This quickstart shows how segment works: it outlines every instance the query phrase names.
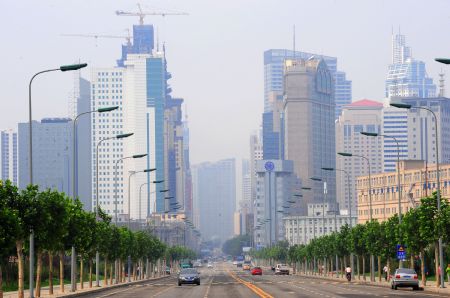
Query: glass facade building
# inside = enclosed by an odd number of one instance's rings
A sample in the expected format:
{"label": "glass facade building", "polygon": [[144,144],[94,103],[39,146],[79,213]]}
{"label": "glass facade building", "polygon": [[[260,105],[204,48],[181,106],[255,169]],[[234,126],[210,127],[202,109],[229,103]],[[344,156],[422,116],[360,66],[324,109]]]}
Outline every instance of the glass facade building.
{"label": "glass facade building", "polygon": [[17,132],[10,130],[0,131],[0,163],[1,167],[0,172],[0,180],[10,180],[13,184],[17,185],[18,181],[18,155]]}
{"label": "glass facade building", "polygon": [[117,62],[117,66],[124,67],[124,63],[127,58],[127,54],[152,54],[154,46],[154,30],[153,25],[133,25],[133,42],[129,44],[122,45],[121,58]]}

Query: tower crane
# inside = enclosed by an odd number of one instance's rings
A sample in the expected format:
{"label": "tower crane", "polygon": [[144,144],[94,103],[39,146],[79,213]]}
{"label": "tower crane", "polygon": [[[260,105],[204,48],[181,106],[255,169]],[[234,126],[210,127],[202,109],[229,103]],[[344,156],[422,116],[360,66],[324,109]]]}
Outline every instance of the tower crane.
{"label": "tower crane", "polygon": [[91,38],[95,38],[96,42],[98,39],[99,38],[114,38],[125,39],[127,43],[127,46],[131,46],[132,45],[131,42],[132,37],[130,34],[129,29],[125,29],[129,32],[128,33],[126,36],[115,35],[111,35],[91,34],[61,34],[61,36],[70,37],[78,37]]}
{"label": "tower crane", "polygon": [[137,7],[138,5],[138,11],[136,12],[129,12],[118,10],[120,11],[116,11],[116,15],[121,16],[138,16],[139,18],[139,24],[142,25],[144,24],[144,17],[148,15],[159,15],[165,17],[163,16],[170,15],[188,15],[188,13],[182,12],[144,12],[142,9],[140,4],[138,2]]}

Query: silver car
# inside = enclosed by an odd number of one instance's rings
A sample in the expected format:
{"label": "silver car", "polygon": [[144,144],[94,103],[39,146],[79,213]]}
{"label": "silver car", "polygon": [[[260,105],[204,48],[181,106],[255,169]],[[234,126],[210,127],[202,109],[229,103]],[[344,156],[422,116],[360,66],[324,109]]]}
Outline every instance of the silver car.
{"label": "silver car", "polygon": [[419,283],[418,276],[414,269],[402,268],[398,268],[395,272],[391,281],[391,288],[395,290],[399,287],[412,287],[414,291],[415,290],[419,290]]}

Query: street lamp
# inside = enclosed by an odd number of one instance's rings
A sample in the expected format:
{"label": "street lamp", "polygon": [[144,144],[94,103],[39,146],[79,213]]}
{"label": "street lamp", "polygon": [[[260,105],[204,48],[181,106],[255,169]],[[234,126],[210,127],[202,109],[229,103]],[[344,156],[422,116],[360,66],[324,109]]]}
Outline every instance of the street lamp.
{"label": "street lamp", "polygon": [[435,61],[445,64],[450,64],[450,59],[448,58],[435,58]]}
{"label": "street lamp", "polygon": [[[439,160],[439,155],[438,132],[438,123],[436,114],[429,108],[418,106],[413,106],[409,104],[399,103],[391,103],[390,105],[394,107],[406,109],[420,109],[428,111],[432,114],[434,119],[435,125],[435,137],[436,167],[437,189],[437,207],[439,213],[441,209],[440,179]],[[439,263],[441,267],[441,270],[443,270],[443,252],[442,237],[439,237],[438,243],[439,247]],[[446,64],[450,64],[450,59],[442,58],[436,58],[435,60],[442,63]],[[445,287],[444,280],[444,275],[442,271],[440,277],[440,287],[443,288]]]}
{"label": "street lamp", "polygon": [[[398,199],[398,206],[399,212],[398,210],[399,222],[399,231],[401,227],[400,227],[402,219],[401,202],[401,191],[402,193],[400,179],[401,178],[400,173],[400,148],[399,143],[396,137],[377,133],[369,132],[359,132],[363,135],[371,137],[382,137],[389,138],[393,139],[396,143],[397,147],[397,175]],[[400,260],[399,265],[400,268],[402,268],[402,260]]]}
{"label": "street lamp", "polygon": [[117,225],[118,221],[118,163],[123,160],[132,158],[135,159],[146,157],[149,154],[137,154],[135,155],[129,156],[120,158],[116,160],[115,165],[115,181],[114,185],[115,189],[115,225]]}
{"label": "street lamp", "polygon": [[[149,184],[148,182],[141,184],[139,190],[139,221],[141,221],[141,199],[142,187]],[[163,180],[155,180],[157,181],[153,181],[150,183],[157,184],[162,183],[165,181]],[[157,192],[155,191],[156,192],[152,192],[149,194],[153,194]],[[147,218],[149,215],[150,214],[147,214]],[[147,203],[150,204],[150,202]],[[156,205],[156,200],[155,203]],[[156,210],[156,207],[155,208]]]}
{"label": "street lamp", "polygon": [[[78,148],[77,139],[77,124],[78,118],[82,116],[87,114],[98,113],[103,113],[113,111],[119,108],[118,106],[114,106],[108,107],[101,108],[94,110],[81,113],[76,116],[73,122],[73,178],[72,176],[73,181],[72,185],[73,189],[73,199],[75,199],[78,195],[77,174],[78,176],[78,165],[77,163],[78,159],[77,152],[78,154],[77,146]],[[100,286],[99,279],[99,254],[100,253],[96,252],[96,286],[98,287]],[[76,254],[72,250],[73,255]],[[95,220],[98,220],[97,216]]]}
{"label": "street lamp", "polygon": [[324,215],[325,211],[325,206],[326,196],[327,192],[325,187],[326,183],[325,185],[326,182],[321,179],[322,178],[314,177],[310,177],[310,179],[317,182],[321,182],[323,181],[324,183],[324,193],[322,205],[322,226],[323,230],[322,232],[324,236],[325,234],[325,219]]}
{"label": "street lamp", "polygon": [[[371,222],[372,220],[372,198],[371,179],[371,172],[370,161],[367,157],[346,152],[339,152],[336,154],[346,157],[358,157],[362,158],[367,161],[369,174],[369,216]],[[372,253],[370,256],[370,261],[372,265],[371,268],[371,281],[375,281],[374,270],[374,256]]]}
{"label": "street lamp", "polygon": [[[54,69],[49,69],[38,72],[34,74],[31,78],[29,82],[29,168],[30,174],[29,172],[30,185],[34,184],[33,183],[33,164],[32,141],[32,83],[35,77],[41,74],[49,72],[58,71],[63,71],[61,72],[78,70],[87,66],[87,63],[81,64],[64,65]],[[33,298],[34,296],[34,232],[35,231],[31,230],[30,237],[30,248],[29,257],[30,261],[29,276],[29,285],[30,297]],[[71,290],[75,292],[74,276],[71,276],[71,281],[72,285]]]}

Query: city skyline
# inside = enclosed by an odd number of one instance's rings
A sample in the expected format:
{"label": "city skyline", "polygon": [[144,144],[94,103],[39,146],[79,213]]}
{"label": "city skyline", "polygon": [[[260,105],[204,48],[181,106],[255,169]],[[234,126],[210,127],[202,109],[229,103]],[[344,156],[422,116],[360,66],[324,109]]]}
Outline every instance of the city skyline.
{"label": "city skyline", "polygon": [[[443,1],[433,1],[436,8],[424,17],[421,9],[424,4],[401,1],[393,3],[374,1],[363,4],[353,1],[344,4],[333,1],[321,1],[317,3],[305,3],[302,8],[312,12],[299,21],[291,11],[283,20],[280,13],[273,9],[277,4],[267,0],[255,7],[254,0],[238,4],[243,7],[235,13],[235,26],[243,29],[242,34],[235,30],[227,31],[229,24],[219,16],[233,11],[233,7],[237,2],[222,3],[215,5],[201,1],[173,1],[169,2],[155,1],[151,5],[174,11],[187,11],[190,16],[160,18],[147,16],[144,24],[154,24],[160,47],[165,42],[168,60],[168,70],[175,74],[172,85],[176,91],[175,96],[184,96],[189,110],[191,134],[191,158],[193,163],[218,160],[230,156],[238,158],[249,157],[246,148],[249,134],[257,128],[263,108],[262,65],[264,51],[273,48],[292,49],[292,25],[296,24],[297,50],[337,57],[341,67],[353,83],[353,100],[368,98],[381,101],[384,96],[384,83],[388,66],[391,62],[390,43],[392,29],[406,35],[409,46],[414,49],[413,56],[426,63],[429,76],[436,81],[441,66],[431,61],[434,57],[445,56],[445,49],[450,46],[448,40],[437,38],[436,32],[446,24],[439,16],[439,11],[445,11],[450,4]],[[20,20],[8,15],[1,22],[17,29],[14,33],[27,36],[26,43],[34,45],[28,48],[20,39],[8,47],[6,68],[13,72],[1,72],[2,81],[15,80],[18,84],[6,85],[5,96],[19,102],[26,97],[26,81],[32,72],[41,68],[81,60],[86,61],[93,67],[112,67],[120,56],[120,46],[126,40],[114,39],[88,39],[61,37],[62,33],[92,33],[125,35],[125,28],[131,28],[139,19],[117,17],[113,12],[118,9],[135,10],[135,4],[125,1],[114,2],[98,1],[87,11],[83,10],[83,23],[74,18],[82,8],[77,3],[60,4],[45,0],[39,5],[22,2],[3,4],[6,11],[25,11],[25,17]],[[35,120],[47,117],[67,117],[68,95],[73,89],[73,79],[71,74],[62,76],[49,76],[40,80],[33,89],[35,96]],[[16,123],[26,121],[26,114],[19,105],[7,105],[12,113],[1,113],[0,124],[1,129],[14,128]],[[189,77],[202,78],[214,62],[214,80],[205,78],[204,90],[200,92],[185,82]],[[341,20],[332,29],[317,23],[312,31],[304,25],[322,16],[331,21]],[[48,23],[37,20],[55,11],[59,12],[52,14],[60,24],[52,29]],[[283,11],[295,10],[296,1],[285,1]],[[276,21],[269,29],[264,26],[266,17],[272,14]],[[181,33],[193,32],[193,37],[204,37],[191,44],[187,42],[190,35]],[[225,129],[223,125],[232,113],[236,120]],[[380,18],[367,20],[363,17],[369,10]],[[30,21],[37,32],[46,32],[31,36],[28,31]],[[234,88],[216,92],[223,81]],[[218,41],[210,39],[217,32],[223,32],[223,38]],[[185,56],[196,62],[196,67],[184,62]],[[242,47],[247,37],[252,36],[253,43]],[[211,131],[202,131],[201,127],[210,122]],[[361,44],[361,32],[371,37]],[[233,71],[232,65],[242,65],[239,72]],[[45,91],[52,89],[52,98],[46,98]],[[255,17],[248,17],[246,12],[251,8]],[[44,38],[49,41],[43,45],[37,41]],[[217,20],[212,27],[203,25]],[[354,10],[360,10],[360,14],[350,15]],[[35,16],[27,15],[26,11],[33,11]],[[213,131],[224,131],[220,137]],[[401,10],[408,2],[408,11]],[[50,51],[52,60],[44,55]],[[85,70],[82,74],[86,78],[89,70]],[[231,58],[236,59],[234,63],[227,63]],[[208,147],[201,146],[207,139]],[[240,111],[233,109],[239,103]],[[48,113],[49,105],[54,109]],[[345,35],[338,33],[348,30]],[[217,55],[224,57],[218,61]],[[432,42],[433,50],[428,48]],[[98,25],[98,19],[104,20]],[[7,32],[7,38],[13,33]]]}

